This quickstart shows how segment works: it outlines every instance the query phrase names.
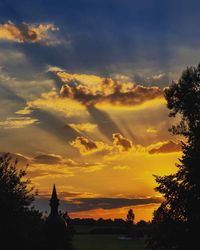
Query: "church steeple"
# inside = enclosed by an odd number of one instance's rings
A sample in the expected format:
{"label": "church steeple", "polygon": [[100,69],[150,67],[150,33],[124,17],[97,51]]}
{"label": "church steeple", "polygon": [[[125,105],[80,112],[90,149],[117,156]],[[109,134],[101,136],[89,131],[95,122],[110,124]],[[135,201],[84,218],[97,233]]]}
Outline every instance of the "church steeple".
{"label": "church steeple", "polygon": [[48,249],[53,250],[62,250],[66,249],[67,225],[65,221],[62,216],[58,213],[59,200],[57,196],[56,188],[55,184],[54,184],[50,201],[51,212],[50,213],[46,220],[45,225],[45,230],[48,248]]}
{"label": "church steeple", "polygon": [[56,187],[54,183],[53,188],[52,195],[50,200],[51,214],[54,213],[58,213],[59,199],[57,197]]}

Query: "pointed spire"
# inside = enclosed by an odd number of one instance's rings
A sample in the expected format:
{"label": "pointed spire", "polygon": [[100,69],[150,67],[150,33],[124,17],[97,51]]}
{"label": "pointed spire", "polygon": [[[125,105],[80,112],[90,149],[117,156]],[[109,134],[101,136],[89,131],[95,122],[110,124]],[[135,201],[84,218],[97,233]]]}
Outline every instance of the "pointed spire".
{"label": "pointed spire", "polygon": [[51,195],[51,200],[58,200],[57,196],[56,187],[54,183],[53,187],[52,196]]}
{"label": "pointed spire", "polygon": [[53,188],[52,195],[50,200],[51,212],[52,213],[58,213],[59,200],[57,196],[56,187],[54,183]]}

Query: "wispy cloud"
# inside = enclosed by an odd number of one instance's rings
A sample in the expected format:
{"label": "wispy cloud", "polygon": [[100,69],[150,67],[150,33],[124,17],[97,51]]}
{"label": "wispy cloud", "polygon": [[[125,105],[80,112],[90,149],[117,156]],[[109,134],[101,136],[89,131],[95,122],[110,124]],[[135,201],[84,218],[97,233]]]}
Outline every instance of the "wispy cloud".
{"label": "wispy cloud", "polygon": [[21,114],[31,112],[31,110],[36,110],[38,109],[45,110],[52,113],[60,113],[67,117],[74,116],[80,116],[80,114],[82,114],[87,110],[82,105],[72,100],[68,100],[69,102],[60,97],[54,87],[52,90],[46,93],[42,93],[40,97],[32,101],[28,101],[26,106],[25,108],[17,112]]}
{"label": "wispy cloud", "polygon": [[30,117],[17,117],[13,118],[7,118],[6,120],[2,121],[0,121],[0,128],[9,129],[15,129],[22,128],[26,126],[31,125],[35,123],[40,122],[36,119],[34,119]]}
{"label": "wispy cloud", "polygon": [[182,142],[177,142],[170,140],[168,141],[160,142],[156,144],[151,145],[149,146],[149,150],[148,150],[150,154],[163,153],[169,153],[181,151],[182,148],[181,143]]}
{"label": "wispy cloud", "polygon": [[42,154],[35,156],[33,160],[33,163],[40,164],[59,164],[61,162],[62,158],[60,155],[50,154]]}
{"label": "wispy cloud", "polygon": [[68,125],[78,132],[90,132],[94,131],[97,127],[97,124],[91,123],[83,123],[77,124],[73,123],[69,123]]}

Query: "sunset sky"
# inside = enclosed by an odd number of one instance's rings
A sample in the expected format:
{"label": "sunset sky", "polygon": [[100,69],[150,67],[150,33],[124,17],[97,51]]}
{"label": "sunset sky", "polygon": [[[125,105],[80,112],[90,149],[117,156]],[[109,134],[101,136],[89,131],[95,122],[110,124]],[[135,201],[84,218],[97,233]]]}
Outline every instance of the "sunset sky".
{"label": "sunset sky", "polygon": [[115,218],[125,218],[128,208],[133,208],[137,221],[141,219],[150,220],[154,209],[158,207],[161,197],[154,191],[155,183],[153,175],[164,175],[176,171],[175,164],[181,155],[180,139],[171,135],[167,129],[176,121],[168,117],[168,112],[162,90],[173,81],[177,81],[182,71],[186,66],[195,65],[199,62],[200,56],[199,1],[194,1],[122,0],[36,0],[32,1],[22,0],[0,0],[0,152],[10,152],[19,159],[19,167],[25,167],[29,162],[28,174],[39,193],[35,205],[42,210],[47,210],[49,195],[55,182],[63,210],[67,209],[72,217]]}

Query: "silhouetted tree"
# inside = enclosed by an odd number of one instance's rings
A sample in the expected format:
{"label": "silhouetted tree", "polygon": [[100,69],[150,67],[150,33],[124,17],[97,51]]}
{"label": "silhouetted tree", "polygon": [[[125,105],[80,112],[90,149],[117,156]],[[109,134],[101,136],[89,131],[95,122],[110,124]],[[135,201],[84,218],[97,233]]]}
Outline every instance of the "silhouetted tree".
{"label": "silhouetted tree", "polygon": [[132,209],[128,209],[130,210],[128,211],[126,220],[128,224],[129,223],[131,225],[133,225],[135,216]]}
{"label": "silhouetted tree", "polygon": [[127,214],[126,220],[127,232],[128,236],[133,237],[133,228],[134,220],[135,216],[132,209],[129,209],[128,213]]}
{"label": "silhouetted tree", "polygon": [[177,83],[172,83],[170,87],[165,90],[165,96],[167,101],[167,105],[170,111],[169,116],[176,117],[179,122],[171,128],[172,133],[184,137],[184,141],[182,144],[182,151],[183,155],[177,165],[178,169],[176,173],[164,177],[156,176],[156,180],[158,184],[156,190],[163,194],[165,199],[157,211],[155,212],[152,224],[152,234],[149,243],[149,248],[155,250],[165,250],[174,249],[179,250],[190,249],[194,249],[195,244],[199,244],[198,230],[200,227],[200,64],[196,67],[190,67],[185,70]]}
{"label": "silhouetted tree", "polygon": [[5,154],[0,157],[0,234],[1,240],[0,244],[7,249],[39,249],[39,245],[41,242],[41,231],[42,225],[41,214],[37,211],[31,205],[34,199],[33,189],[32,187],[28,188],[30,184],[29,180],[25,179],[26,174],[26,170],[17,170],[17,159],[13,164],[10,154]]}

